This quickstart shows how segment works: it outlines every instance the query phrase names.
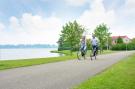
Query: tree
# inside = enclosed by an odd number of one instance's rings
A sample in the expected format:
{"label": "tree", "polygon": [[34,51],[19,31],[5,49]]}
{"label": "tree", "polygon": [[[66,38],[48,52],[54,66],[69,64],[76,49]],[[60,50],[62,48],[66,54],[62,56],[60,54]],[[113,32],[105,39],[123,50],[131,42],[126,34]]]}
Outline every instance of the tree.
{"label": "tree", "polygon": [[122,44],[123,42],[123,40],[120,36],[119,38],[118,36],[117,41],[118,44]]}
{"label": "tree", "polygon": [[[103,24],[98,25],[94,31],[94,35],[99,39],[100,43],[99,47],[100,45],[100,50],[103,51],[103,47],[107,45],[106,44],[108,45],[109,43],[111,33],[109,33],[109,29],[106,25],[106,24],[103,23]],[[107,47],[108,47],[109,46],[107,46]]]}
{"label": "tree", "polygon": [[58,49],[59,51],[63,49],[63,46],[64,42],[63,44],[64,40],[62,36],[61,35],[57,43],[59,44]]}
{"label": "tree", "polygon": [[108,39],[108,48],[106,49],[111,49],[112,45],[112,37],[109,36]]}
{"label": "tree", "polygon": [[131,41],[132,44],[135,44],[135,39],[134,37]]}
{"label": "tree", "polygon": [[69,49],[70,49],[72,55],[72,51],[76,49],[77,48],[80,41],[80,39],[82,35],[83,31],[84,33],[84,28],[75,21],[73,22],[66,23],[65,27],[64,25],[63,27],[63,31],[62,29],[61,34],[58,42],[59,46],[59,50],[61,48],[65,48],[65,47]]}
{"label": "tree", "polygon": [[91,42],[91,40],[89,39],[86,40],[87,44],[87,49],[90,50],[92,49]]}

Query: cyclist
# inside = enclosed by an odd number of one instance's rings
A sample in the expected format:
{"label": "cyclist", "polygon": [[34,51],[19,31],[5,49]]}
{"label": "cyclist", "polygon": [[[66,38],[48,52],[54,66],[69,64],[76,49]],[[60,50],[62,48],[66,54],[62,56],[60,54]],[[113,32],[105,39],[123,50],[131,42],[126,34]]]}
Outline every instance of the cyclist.
{"label": "cyclist", "polygon": [[96,51],[92,53],[94,54],[92,55],[95,56],[98,50],[98,42],[99,42],[97,38],[96,38],[94,34],[92,34],[92,38],[91,41],[93,52],[94,50]]}
{"label": "cyclist", "polygon": [[82,56],[84,56],[86,52],[87,47],[86,42],[86,36],[82,36],[81,41],[81,52]]}

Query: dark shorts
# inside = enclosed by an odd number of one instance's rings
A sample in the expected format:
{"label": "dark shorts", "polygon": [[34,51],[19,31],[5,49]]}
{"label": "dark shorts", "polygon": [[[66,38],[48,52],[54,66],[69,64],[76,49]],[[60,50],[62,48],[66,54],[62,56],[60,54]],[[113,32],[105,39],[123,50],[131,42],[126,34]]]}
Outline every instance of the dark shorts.
{"label": "dark shorts", "polygon": [[94,50],[95,48],[97,52],[98,49],[98,46],[96,45],[92,45],[92,49]]}
{"label": "dark shorts", "polygon": [[96,45],[92,45],[93,56],[96,56],[94,55],[98,54],[98,46]]}

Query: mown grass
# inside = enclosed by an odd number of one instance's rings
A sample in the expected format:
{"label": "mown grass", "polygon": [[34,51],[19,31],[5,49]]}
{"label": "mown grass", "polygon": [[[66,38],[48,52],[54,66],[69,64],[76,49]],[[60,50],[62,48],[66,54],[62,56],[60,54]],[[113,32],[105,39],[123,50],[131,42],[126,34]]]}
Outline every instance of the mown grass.
{"label": "mown grass", "polygon": [[81,84],[74,88],[72,89],[135,89],[135,54],[132,56],[128,57],[128,58],[123,60],[118,63],[113,65],[112,67],[101,73],[89,79]]}
{"label": "mown grass", "polygon": [[44,58],[40,58],[30,59],[18,60],[14,60],[0,61],[0,70],[8,69],[20,67],[29,66],[43,64],[56,62],[70,60],[74,59],[77,57],[74,55],[72,56],[66,56],[58,57]]}
{"label": "mown grass", "polygon": [[[70,51],[69,50],[66,50],[62,51],[51,51],[57,53],[62,53],[66,55],[58,57],[43,58],[36,58],[32,59],[34,58],[30,59],[24,59],[20,60],[22,59],[16,60],[6,60],[0,61],[0,70],[2,70],[14,68],[22,67],[36,65],[44,64],[56,62],[70,60],[76,59],[77,57],[76,56],[76,52],[73,52],[72,56],[71,54],[70,56]],[[111,50],[110,54],[112,52]]]}
{"label": "mown grass", "polygon": [[[55,50],[50,51],[53,53],[60,53],[66,55],[71,55],[71,52],[68,50],[59,51]],[[73,52],[73,54],[74,56],[76,52]]]}

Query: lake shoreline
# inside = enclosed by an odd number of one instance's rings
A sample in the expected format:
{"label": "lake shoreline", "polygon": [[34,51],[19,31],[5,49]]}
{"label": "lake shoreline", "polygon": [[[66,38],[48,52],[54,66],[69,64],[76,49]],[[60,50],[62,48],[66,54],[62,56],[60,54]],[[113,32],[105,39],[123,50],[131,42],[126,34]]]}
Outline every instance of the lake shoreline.
{"label": "lake shoreline", "polygon": [[[72,55],[66,55],[58,57],[54,57],[44,58],[33,58],[18,60],[0,60],[0,71],[3,70],[15,68],[24,67],[36,65],[38,65],[50,63],[58,62],[63,61],[72,60],[76,59],[76,53],[73,54],[75,55],[70,56]],[[62,52],[65,53],[65,51]],[[66,52],[68,52],[67,50]]]}
{"label": "lake shoreline", "polygon": [[54,50],[57,50],[57,48],[16,48],[18,49],[14,48],[6,49],[8,48],[4,49],[6,48],[2,49],[0,49],[0,60],[17,60],[26,59],[39,58],[54,57],[62,56],[59,54],[61,53],[53,53],[50,51]]}

